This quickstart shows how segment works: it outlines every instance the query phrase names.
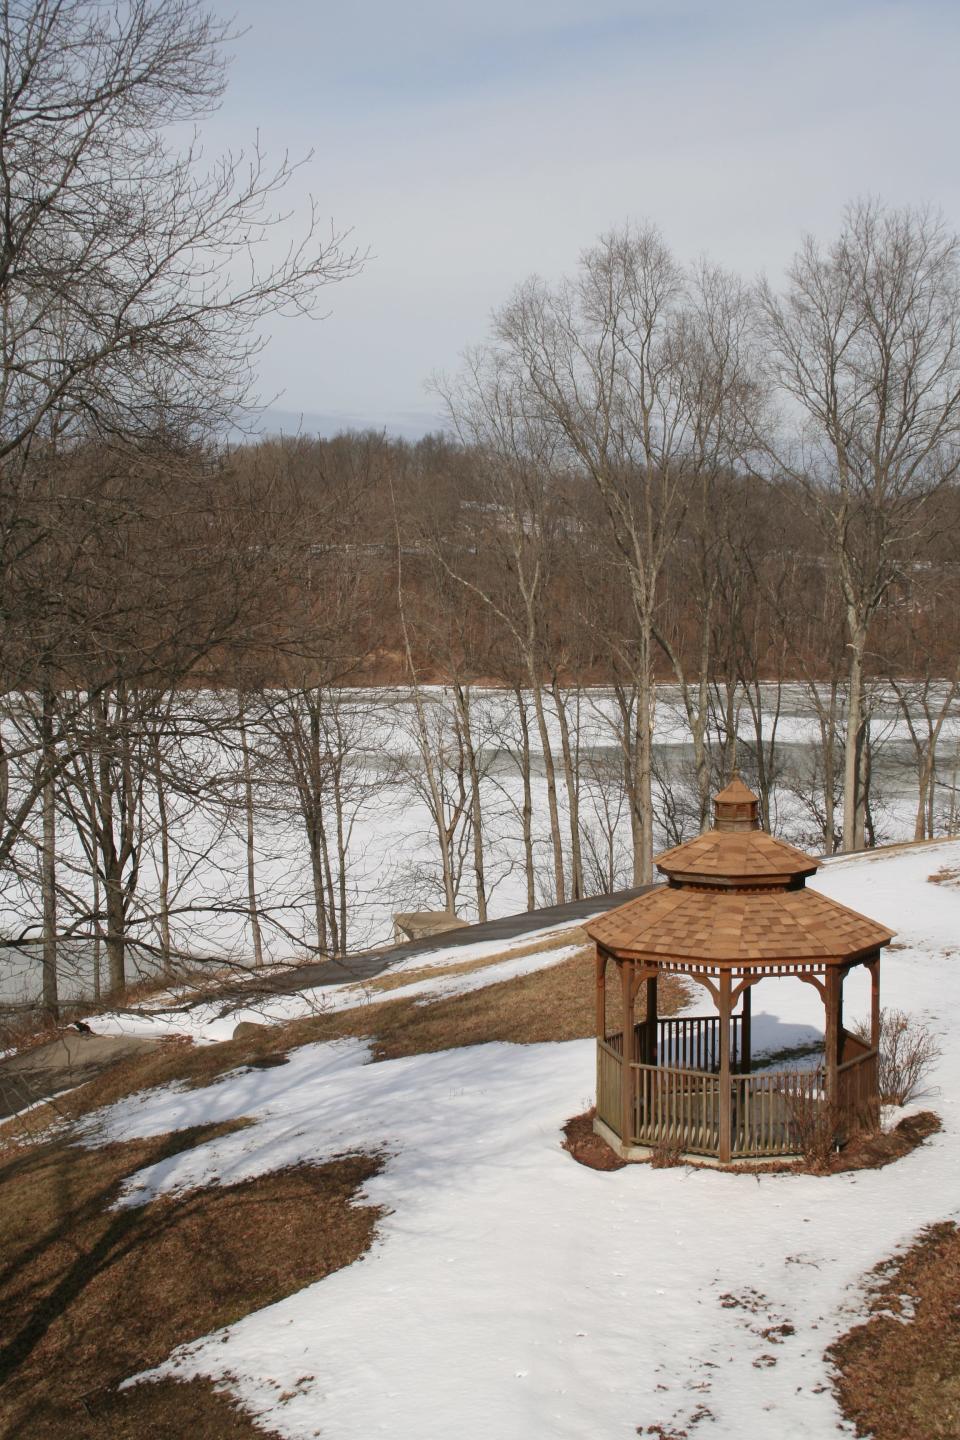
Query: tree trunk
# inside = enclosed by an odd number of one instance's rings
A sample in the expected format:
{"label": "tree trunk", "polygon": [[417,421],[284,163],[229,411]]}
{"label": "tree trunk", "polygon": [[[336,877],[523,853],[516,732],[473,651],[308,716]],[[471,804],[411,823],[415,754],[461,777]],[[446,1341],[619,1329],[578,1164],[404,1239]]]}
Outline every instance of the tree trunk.
{"label": "tree trunk", "polygon": [[633,866],[632,883],[637,886],[643,883],[643,836],[642,807],[640,799],[639,756],[640,742],[639,695],[637,681],[635,676],[631,682],[631,690],[629,696],[621,679],[615,682],[614,691],[620,716],[618,735],[622,754],[624,787],[629,801]]}
{"label": "tree trunk", "polygon": [[824,801],[825,833],[824,837],[825,853],[829,855],[834,853],[836,846],[835,823],[835,756],[838,697],[838,682],[835,676],[831,678],[830,701],[827,725],[821,724],[823,748]]}
{"label": "tree trunk", "polygon": [[641,829],[640,884],[650,884],[653,878],[653,814],[652,791],[652,743],[655,708],[655,684],[652,671],[652,628],[647,627],[641,637],[641,660],[638,701],[639,761],[638,805]]}
{"label": "tree trunk", "polygon": [[579,777],[576,773],[565,706],[556,675],[553,675],[551,691],[558,717],[561,739],[562,759],[567,797],[571,840],[571,856],[572,870],[570,899],[577,900],[583,898],[584,888],[579,815]]}
{"label": "tree trunk", "polygon": [[122,995],[125,989],[125,919],[122,875],[114,857],[106,857],[104,883],[106,906],[106,945],[109,980],[109,995],[114,998]]}
{"label": "tree trunk", "polygon": [[555,904],[564,904],[566,896],[564,866],[556,786],[555,769],[540,684],[531,661],[530,666],[530,678],[534,701],[534,705],[544,762],[553,853]]}
{"label": "tree trunk", "polygon": [[94,926],[93,951],[93,997],[96,1004],[101,1000],[102,979],[102,929],[100,912],[101,892],[99,869],[95,857],[92,870]]}
{"label": "tree trunk", "polygon": [[928,747],[919,755],[918,780],[918,800],[915,821],[914,840],[920,841],[933,835],[932,819],[932,786],[933,758]]}
{"label": "tree trunk", "polygon": [[159,736],[153,736],[154,761],[154,775],[157,797],[160,832],[161,854],[159,873],[159,910],[160,944],[163,969],[165,976],[171,975],[172,961],[169,898],[170,876],[169,831],[164,777]]}
{"label": "tree trunk", "polygon": [[851,616],[850,625],[847,720],[844,755],[843,832],[843,852],[849,852],[864,848],[864,824],[863,799],[860,788],[861,754],[863,743],[863,658],[867,635]]}
{"label": "tree trunk", "polygon": [[471,812],[472,846],[478,919],[481,923],[487,921],[487,903],[485,879],[483,817],[479,767],[473,740],[470,711],[470,693],[456,679],[452,687],[459,715],[471,789],[470,804]]}
{"label": "tree trunk", "polygon": [[48,685],[44,685],[42,696],[42,763],[47,776],[42,793],[42,857],[41,872],[43,931],[42,980],[42,1004],[45,1015],[54,1021],[59,1018],[57,935],[56,858],[56,817],[54,773],[54,752],[53,695]]}
{"label": "tree trunk", "polygon": [[347,858],[348,840],[344,825],[344,810],[341,766],[337,765],[334,774],[334,796],[336,819],[337,853],[338,868],[337,881],[337,902],[339,909],[338,941],[340,954],[344,955],[348,953]]}
{"label": "tree trunk", "polygon": [[245,717],[245,708],[242,699],[239,708],[238,721],[241,749],[244,804],[244,818],[248,916],[251,930],[255,968],[263,965],[263,952],[256,883],[255,838],[255,823],[252,780],[248,736]]}
{"label": "tree trunk", "polygon": [[531,912],[536,909],[535,877],[532,826],[532,800],[530,766],[531,762],[529,728],[527,711],[521,687],[517,686],[514,691],[517,700],[521,731],[521,769],[523,792],[522,825],[527,895],[527,911]]}

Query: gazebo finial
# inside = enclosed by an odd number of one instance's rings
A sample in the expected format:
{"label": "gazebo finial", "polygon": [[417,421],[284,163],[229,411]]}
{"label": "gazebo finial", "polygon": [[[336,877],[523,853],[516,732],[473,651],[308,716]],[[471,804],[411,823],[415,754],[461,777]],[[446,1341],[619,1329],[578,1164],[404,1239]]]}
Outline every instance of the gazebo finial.
{"label": "gazebo finial", "polygon": [[760,828],[758,797],[745,785],[737,769],[734,769],[729,783],[714,798],[715,816],[715,830],[722,831],[756,830]]}

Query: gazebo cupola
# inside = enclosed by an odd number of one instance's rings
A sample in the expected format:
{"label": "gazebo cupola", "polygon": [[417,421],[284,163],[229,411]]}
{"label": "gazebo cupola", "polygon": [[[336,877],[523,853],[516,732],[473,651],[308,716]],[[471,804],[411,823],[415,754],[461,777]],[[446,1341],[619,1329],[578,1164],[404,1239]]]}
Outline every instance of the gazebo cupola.
{"label": "gazebo cupola", "polygon": [[[585,926],[596,945],[598,1079],[596,1128],[623,1156],[639,1158],[661,1143],[726,1162],[748,1157],[796,1153],[802,1116],[818,1105],[832,1106],[846,1131],[874,1123],[878,1110],[879,954],[893,936],[888,929],[805,886],[820,862],[760,829],[757,798],[737,775],[715,798],[715,828],[658,856],[656,865],[668,880]],[[754,1071],[751,1050],[751,988],[764,978],[792,976],[816,987],[825,1007],[825,1039],[822,1063],[813,1070]],[[655,988],[660,974],[673,974],[704,988],[714,1004],[713,1014],[659,1020]],[[843,1028],[843,980],[851,968],[862,963],[871,975],[871,1042],[867,1046]],[[622,1027],[609,1031],[606,1014],[607,970],[611,961],[619,971]],[[645,984],[646,1019],[635,1023],[636,996]]]}

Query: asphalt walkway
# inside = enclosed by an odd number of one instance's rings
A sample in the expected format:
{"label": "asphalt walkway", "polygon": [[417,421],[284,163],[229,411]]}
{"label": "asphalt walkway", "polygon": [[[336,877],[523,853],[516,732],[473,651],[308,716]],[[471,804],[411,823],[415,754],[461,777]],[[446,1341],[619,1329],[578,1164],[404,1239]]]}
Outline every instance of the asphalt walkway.
{"label": "asphalt walkway", "polygon": [[223,987],[217,993],[233,1001],[235,997],[294,993],[310,988],[373,978],[400,961],[407,961],[436,952],[484,942],[508,941],[528,933],[575,922],[616,907],[652,888],[643,886],[605,895],[478,923],[423,939],[356,953],[342,959],[303,964],[287,971],[277,972]]}

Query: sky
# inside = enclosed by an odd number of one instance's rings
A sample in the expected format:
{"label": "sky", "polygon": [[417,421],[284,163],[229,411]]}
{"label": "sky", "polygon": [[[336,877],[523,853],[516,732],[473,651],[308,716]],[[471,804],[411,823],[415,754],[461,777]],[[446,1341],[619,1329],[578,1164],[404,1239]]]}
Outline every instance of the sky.
{"label": "sky", "polygon": [[894,204],[935,204],[960,229],[960,180],[956,152],[960,99],[960,6],[940,0],[881,3],[869,0],[584,0],[355,0],[351,6],[311,0],[226,0],[240,30],[223,107],[203,128],[207,153],[246,146],[257,136],[269,154],[312,155],[286,196],[293,217],[276,232],[279,246],[302,225],[309,199],[368,256],[361,274],[327,291],[325,317],[271,320],[260,368],[265,429],[316,433],[371,427],[414,438],[442,426],[441,406],[427,388],[432,374],[455,371],[464,348],[488,338],[491,315],[532,272],[552,281],[575,270],[580,252],[611,226],[653,220],[682,261],[705,255],[748,276],[781,277],[805,230],[827,239],[839,229],[845,202],[871,194]]}

